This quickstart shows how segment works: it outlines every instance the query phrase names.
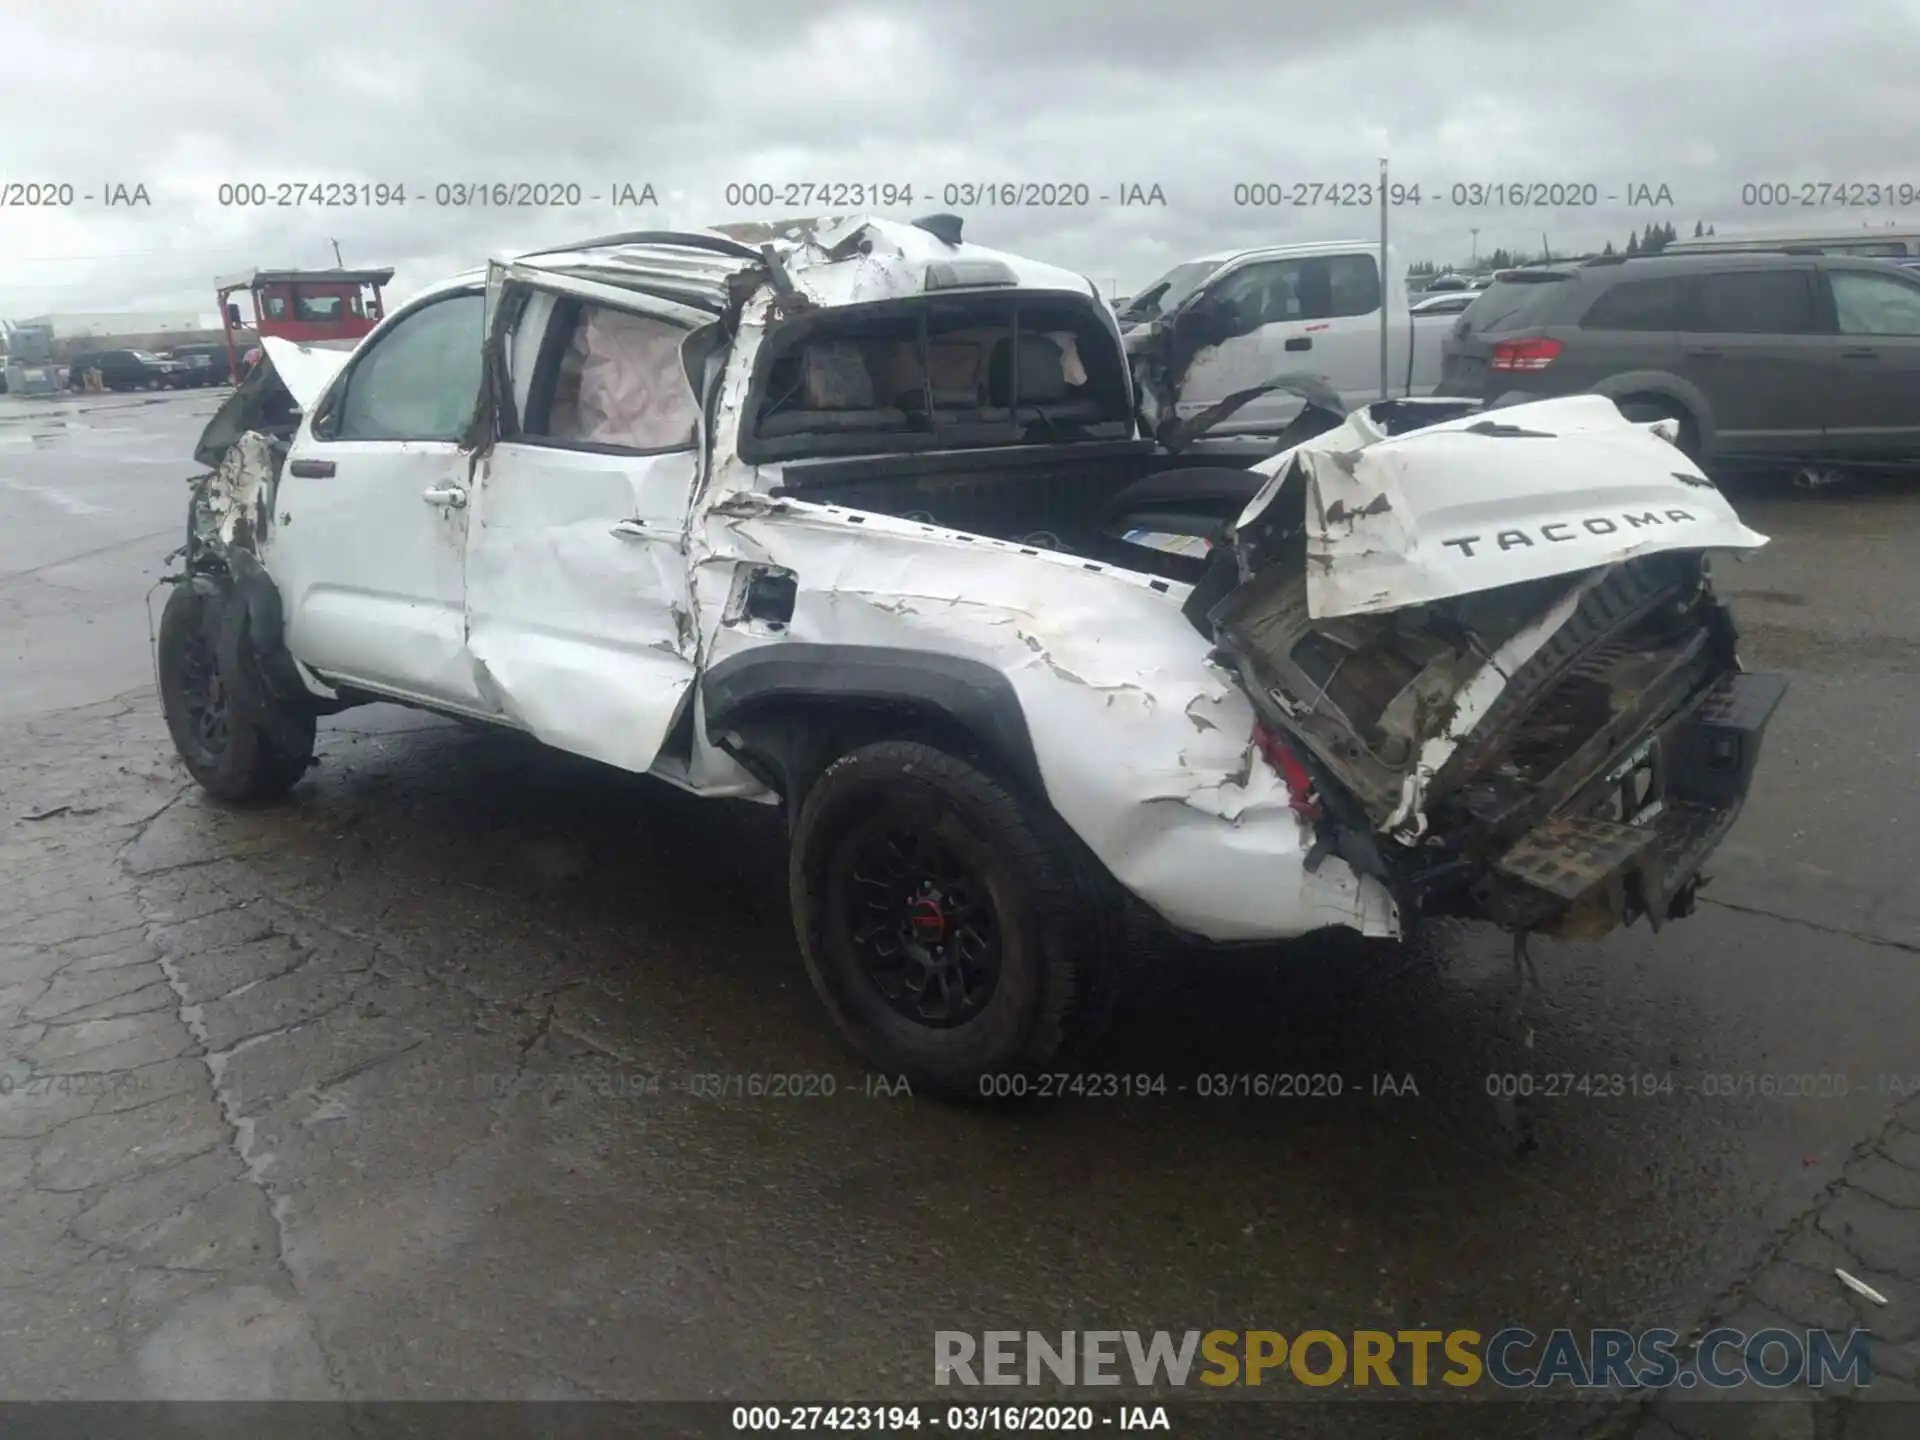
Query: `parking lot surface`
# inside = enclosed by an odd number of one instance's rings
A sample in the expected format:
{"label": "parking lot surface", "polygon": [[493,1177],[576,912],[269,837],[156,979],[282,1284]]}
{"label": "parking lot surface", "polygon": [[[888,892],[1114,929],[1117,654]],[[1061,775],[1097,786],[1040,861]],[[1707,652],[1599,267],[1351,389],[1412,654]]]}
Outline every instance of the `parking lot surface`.
{"label": "parking lot surface", "polygon": [[[1733,493],[1769,547],[1718,576],[1742,623],[1749,665],[1790,674],[1749,804],[1692,919],[1587,944],[1535,944],[1543,982],[1534,1075],[1641,1078],[1540,1101],[1539,1149],[1516,1157],[1488,1092],[1517,1065],[1498,1023],[1509,953],[1496,933],[1444,928],[1388,959],[1336,943],[1196,960],[1154,978],[1111,1050],[1111,1071],[1165,1079],[1166,1094],[975,1110],[895,1092],[838,1048],[800,970],[786,913],[781,817],[758,806],[697,803],[657,785],[427,716],[379,706],[321,721],[320,765],[283,805],[231,811],[207,800],[176,761],[152,693],[147,596],[183,532],[191,447],[216,398],[198,394],[0,402],[0,1073],[0,1386],[5,1398],[878,1398],[932,1394],[933,1332],[950,1330],[1689,1327],[1723,1314],[1877,1331],[1875,1394],[1914,1400],[1920,1340],[1920,809],[1913,780],[1920,695],[1920,486],[1899,480],[1808,494],[1764,484]],[[1563,1406],[1477,1405],[1461,1433],[1526,1436],[1572,1420]],[[1277,1433],[1355,1433],[1355,1408],[1294,1392]],[[1620,1433],[1695,1433],[1707,1408],[1677,1400],[1613,1419]],[[1269,1075],[1322,1076],[1315,1099],[1209,1093]],[[1434,1416],[1367,1407],[1381,1433],[1441,1433]],[[1838,1265],[1889,1297],[1880,1309],[1841,1288]],[[1848,1417],[1848,1437],[1879,1433],[1867,1404]]]}

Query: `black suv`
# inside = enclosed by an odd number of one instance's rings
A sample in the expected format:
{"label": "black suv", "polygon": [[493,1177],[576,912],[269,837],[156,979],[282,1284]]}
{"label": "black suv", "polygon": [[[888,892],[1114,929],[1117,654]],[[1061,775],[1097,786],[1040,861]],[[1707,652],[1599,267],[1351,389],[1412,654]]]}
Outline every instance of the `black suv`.
{"label": "black suv", "polygon": [[90,369],[99,371],[104,387],[111,390],[127,390],[145,388],[183,388],[190,383],[191,370],[182,362],[164,359],[150,352],[125,349],[78,353],[68,361],[69,389],[79,390],[83,387],[85,374]]}
{"label": "black suv", "polygon": [[179,346],[166,353],[166,358],[176,360],[188,367],[190,385],[201,386],[228,383],[231,379],[231,364],[227,346],[223,343],[199,343]]}
{"label": "black suv", "polygon": [[1677,418],[1682,447],[1700,463],[1881,463],[1920,460],[1920,275],[1883,261],[1834,255],[1765,253],[1607,258],[1505,271],[1445,336],[1439,393],[1506,403],[1584,392],[1607,394],[1632,419]]}

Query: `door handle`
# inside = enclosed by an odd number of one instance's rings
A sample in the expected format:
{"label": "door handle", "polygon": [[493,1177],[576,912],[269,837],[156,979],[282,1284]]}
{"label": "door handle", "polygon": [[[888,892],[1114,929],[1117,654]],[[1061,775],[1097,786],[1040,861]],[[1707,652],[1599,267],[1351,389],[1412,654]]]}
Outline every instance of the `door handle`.
{"label": "door handle", "polygon": [[329,478],[334,476],[336,472],[335,462],[325,460],[299,459],[290,462],[289,469],[292,476],[296,478]]}
{"label": "door handle", "polygon": [[1309,351],[1312,347],[1312,339],[1308,337],[1296,337],[1286,341],[1283,348],[1289,352]]}
{"label": "door handle", "polygon": [[467,491],[454,485],[444,487],[431,487],[423,491],[423,498],[429,503],[440,507],[458,509],[465,508],[467,504]]}
{"label": "door handle", "polygon": [[1841,352],[1841,359],[1855,359],[1870,360],[1879,358],[1879,352],[1872,349],[1855,349]]}

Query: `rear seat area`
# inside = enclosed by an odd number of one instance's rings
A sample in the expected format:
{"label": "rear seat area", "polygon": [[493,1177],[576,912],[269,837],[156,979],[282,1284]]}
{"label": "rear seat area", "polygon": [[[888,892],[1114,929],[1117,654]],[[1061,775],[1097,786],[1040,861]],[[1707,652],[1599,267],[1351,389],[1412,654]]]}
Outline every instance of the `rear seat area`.
{"label": "rear seat area", "polygon": [[[1013,336],[1003,335],[989,343],[952,340],[929,349],[930,386],[923,374],[919,386],[899,387],[898,381],[916,377],[901,373],[897,345],[873,348],[846,341],[815,343],[777,363],[769,392],[780,399],[760,419],[755,433],[769,439],[814,434],[953,432],[955,440],[988,439],[1018,419],[1066,427],[1096,423],[1104,418],[1099,401],[1074,394],[1087,383],[1070,335],[1022,334],[1016,368]],[[895,384],[882,404],[875,371],[891,374]]]}
{"label": "rear seat area", "polygon": [[[807,346],[798,358],[799,382],[797,388],[804,403],[795,408],[781,408],[761,418],[757,433],[768,438],[814,433],[882,432],[912,428],[907,412],[901,408],[876,405],[873,373],[863,347],[850,342],[829,342]],[[781,390],[779,367],[776,367],[775,394]]]}

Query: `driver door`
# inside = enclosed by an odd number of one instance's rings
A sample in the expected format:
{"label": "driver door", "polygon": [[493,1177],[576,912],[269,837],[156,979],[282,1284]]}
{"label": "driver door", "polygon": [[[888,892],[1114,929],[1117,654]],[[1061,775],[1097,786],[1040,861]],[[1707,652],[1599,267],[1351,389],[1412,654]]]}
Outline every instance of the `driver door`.
{"label": "driver door", "polygon": [[368,340],[313,406],[295,436],[275,497],[276,520],[264,559],[282,595],[289,652],[325,679],[442,708],[492,714],[477,682],[465,639],[464,582],[470,454],[460,447],[478,399],[484,333],[484,294],[475,288],[432,298],[401,313]]}

